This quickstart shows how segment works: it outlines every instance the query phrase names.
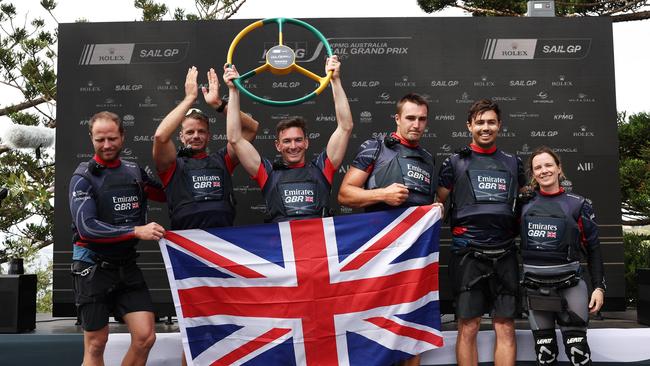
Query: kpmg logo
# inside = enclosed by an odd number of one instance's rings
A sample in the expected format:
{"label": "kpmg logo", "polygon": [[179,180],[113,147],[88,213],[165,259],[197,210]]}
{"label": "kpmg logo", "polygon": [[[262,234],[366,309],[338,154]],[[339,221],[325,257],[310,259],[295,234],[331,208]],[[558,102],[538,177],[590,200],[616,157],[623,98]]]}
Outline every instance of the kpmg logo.
{"label": "kpmg logo", "polygon": [[507,59],[532,59],[534,58],[537,39],[486,39],[481,59],[486,60],[490,59],[494,60]]}
{"label": "kpmg logo", "polygon": [[537,80],[533,79],[519,79],[515,80],[510,80],[508,85],[511,87],[532,87],[537,85]]}
{"label": "kpmg logo", "polygon": [[153,102],[151,97],[147,95],[142,103],[138,103],[138,106],[142,108],[154,108],[158,106],[159,105]]}
{"label": "kpmg logo", "polygon": [[437,114],[434,118],[435,121],[454,121],[456,117],[456,115],[451,113],[446,113],[442,114]]}
{"label": "kpmg logo", "polygon": [[173,63],[182,61],[185,57],[190,44],[186,42],[177,42],[175,43],[132,43],[110,44],[85,44],[82,49],[79,61],[79,65],[99,65],[122,64],[149,63]]}
{"label": "kpmg logo", "polygon": [[121,92],[131,92],[138,91],[144,88],[142,84],[118,84],[116,85],[115,86],[114,91]]}
{"label": "kpmg logo", "polygon": [[553,119],[554,120],[573,120],[574,118],[574,114],[570,113],[568,113],[562,112],[564,113],[554,114]]}
{"label": "kpmg logo", "polygon": [[90,80],[86,83],[86,86],[81,86],[79,89],[79,91],[83,93],[100,92],[102,91],[101,87],[94,85],[94,81]]}
{"label": "kpmg logo", "polygon": [[395,87],[410,87],[408,88],[416,87],[416,82],[414,81],[409,81],[409,77],[407,75],[403,75],[401,78],[401,80],[397,81],[394,83]]}
{"label": "kpmg logo", "polygon": [[357,81],[352,81],[351,87],[355,88],[371,88],[376,87],[380,85],[380,81],[376,80],[361,80]]}
{"label": "kpmg logo", "polygon": [[521,112],[515,112],[511,113],[508,115],[510,119],[514,119],[523,120],[531,118],[539,118],[539,114],[530,112],[523,111]]}
{"label": "kpmg logo", "polygon": [[535,97],[533,100],[533,103],[538,104],[550,104],[554,103],[554,100],[550,98],[548,93],[545,91],[540,91]]}
{"label": "kpmg logo", "polygon": [[434,80],[429,84],[433,87],[455,87],[460,85],[460,84],[459,80]]}
{"label": "kpmg logo", "polygon": [[336,122],[336,116],[332,114],[327,114],[329,115],[323,114],[322,113],[317,116],[316,115],[315,121],[318,122]]}
{"label": "kpmg logo", "polygon": [[590,171],[594,170],[595,166],[594,162],[579,162],[577,166],[577,171]]}
{"label": "kpmg logo", "polygon": [[88,126],[90,121],[89,119],[83,119],[85,120],[80,120],[79,125],[82,126]]}
{"label": "kpmg logo", "polygon": [[124,127],[131,127],[135,125],[135,117],[131,114],[125,114],[122,119],[122,123]]}
{"label": "kpmg logo", "polygon": [[469,94],[467,92],[463,92],[460,97],[460,99],[456,99],[455,102],[458,104],[470,104],[474,103],[474,100],[470,98]]}
{"label": "kpmg logo", "polygon": [[568,99],[569,102],[574,103],[593,103],[597,100],[596,99],[588,96],[587,94],[583,93],[578,93],[577,97],[571,98]]}
{"label": "kpmg logo", "polygon": [[476,81],[473,82],[473,86],[478,87],[493,87],[495,86],[495,82],[488,80],[488,77],[485,75],[481,75],[480,80]]}
{"label": "kpmg logo", "polygon": [[589,131],[588,127],[585,125],[580,125],[577,131],[574,131],[572,135],[574,137],[594,137],[595,135],[596,134],[592,131]]}
{"label": "kpmg logo", "polygon": [[573,82],[567,79],[565,75],[559,75],[557,80],[552,81],[551,84],[554,87],[568,87],[573,86]]}
{"label": "kpmg logo", "polygon": [[362,123],[371,123],[372,121],[372,113],[369,111],[363,111],[360,113],[359,122]]}
{"label": "kpmg logo", "polygon": [[158,85],[157,84],[156,90],[161,91],[173,91],[178,90],[178,85],[172,83],[171,79],[165,78],[167,79],[164,79],[162,84]]}

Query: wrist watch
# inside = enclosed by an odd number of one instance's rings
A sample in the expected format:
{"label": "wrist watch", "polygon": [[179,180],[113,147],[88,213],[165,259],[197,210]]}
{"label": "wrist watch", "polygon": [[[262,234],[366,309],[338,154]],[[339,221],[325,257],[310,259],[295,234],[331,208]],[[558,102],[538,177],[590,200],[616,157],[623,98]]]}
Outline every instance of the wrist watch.
{"label": "wrist watch", "polygon": [[221,102],[220,106],[215,109],[217,113],[223,113],[224,110],[228,103],[228,95],[226,95],[221,98]]}

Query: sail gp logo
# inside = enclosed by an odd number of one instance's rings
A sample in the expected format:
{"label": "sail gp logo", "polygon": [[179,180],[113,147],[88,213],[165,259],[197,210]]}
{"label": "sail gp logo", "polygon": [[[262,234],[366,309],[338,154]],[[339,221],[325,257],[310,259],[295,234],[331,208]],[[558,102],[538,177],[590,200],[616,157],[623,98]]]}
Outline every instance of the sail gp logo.
{"label": "sail gp logo", "polygon": [[481,60],[511,60],[515,59],[522,60],[545,59],[581,59],[587,56],[589,52],[591,44],[591,39],[518,39],[504,38],[500,39],[490,38],[485,40],[481,56]]}
{"label": "sail gp logo", "polygon": [[189,42],[161,42],[159,43],[127,43],[105,44],[86,44],[83,46],[79,60],[79,65],[100,65],[123,64],[177,63],[185,59],[189,49]]}

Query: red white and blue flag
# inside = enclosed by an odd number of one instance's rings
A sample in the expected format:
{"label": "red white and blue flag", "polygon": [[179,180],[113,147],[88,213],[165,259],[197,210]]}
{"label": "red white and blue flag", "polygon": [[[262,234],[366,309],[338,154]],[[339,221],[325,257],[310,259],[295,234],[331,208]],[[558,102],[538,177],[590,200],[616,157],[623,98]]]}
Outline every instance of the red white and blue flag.
{"label": "red white and blue flag", "polygon": [[160,243],[182,332],[184,349],[189,363],[195,365],[386,365],[443,345],[439,310],[438,273],[440,210],[432,205],[380,212],[261,225],[203,230],[168,231]]}

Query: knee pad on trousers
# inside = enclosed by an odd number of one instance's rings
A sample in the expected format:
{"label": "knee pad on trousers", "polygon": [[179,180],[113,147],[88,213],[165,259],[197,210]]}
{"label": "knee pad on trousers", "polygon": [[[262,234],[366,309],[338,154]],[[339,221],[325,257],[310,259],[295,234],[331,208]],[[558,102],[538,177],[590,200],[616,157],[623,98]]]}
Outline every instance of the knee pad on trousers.
{"label": "knee pad on trousers", "polygon": [[557,362],[558,348],[555,329],[543,329],[541,330],[533,330],[533,335],[535,343],[536,360],[536,364],[542,366],[555,365]]}
{"label": "knee pad on trousers", "polygon": [[591,365],[591,353],[587,341],[586,331],[576,330],[568,330],[562,333],[565,347],[565,352],[572,366],[580,366]]}

